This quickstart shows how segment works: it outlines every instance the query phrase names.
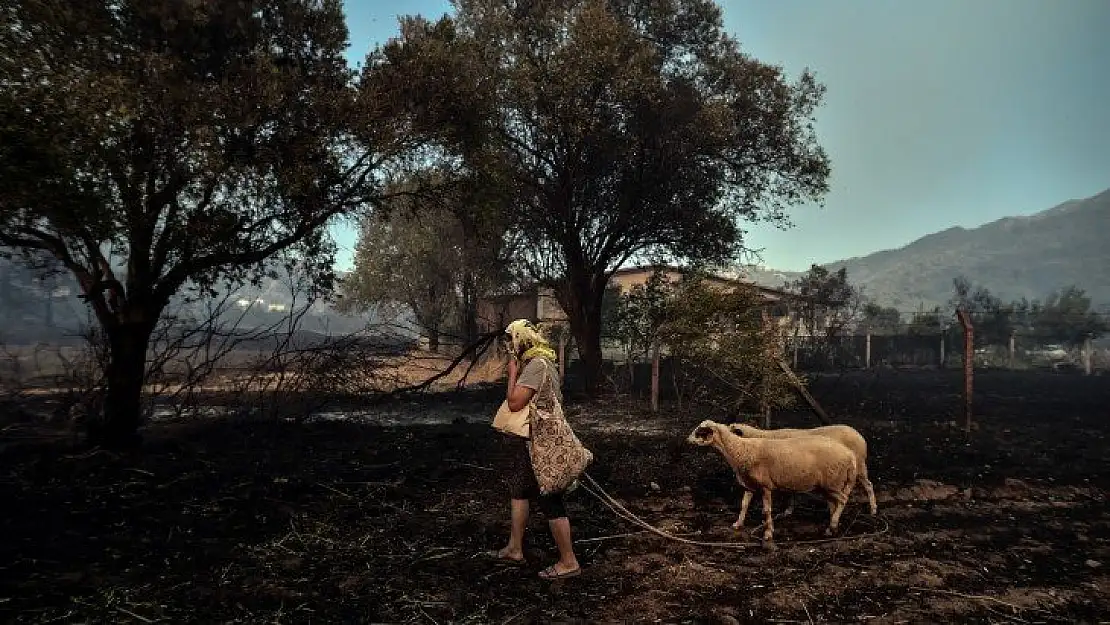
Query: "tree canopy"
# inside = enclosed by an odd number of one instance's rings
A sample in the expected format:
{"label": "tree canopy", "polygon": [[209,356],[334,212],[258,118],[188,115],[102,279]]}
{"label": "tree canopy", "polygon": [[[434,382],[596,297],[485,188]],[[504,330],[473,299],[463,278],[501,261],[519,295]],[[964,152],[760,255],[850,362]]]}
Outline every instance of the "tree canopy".
{"label": "tree canopy", "polygon": [[897,334],[903,327],[900,311],[893,307],[884,307],[872,301],[864,305],[862,312],[862,323],[868,333],[880,335],[890,335]]}
{"label": "tree canopy", "polygon": [[1092,309],[1092,301],[1083,289],[1070,285],[1062,288],[1047,295],[1043,301],[1037,300],[1016,302],[1010,306],[1014,312],[1016,330],[1042,343],[1058,343],[1073,347],[1080,346],[1089,338],[1096,339],[1110,331],[1110,325],[1105,317]]}
{"label": "tree canopy", "polygon": [[846,268],[842,267],[833,273],[823,266],[813,264],[807,272],[784,287],[793,294],[790,305],[801,329],[805,329],[809,336],[823,336],[831,338],[842,334],[856,321],[863,305],[863,298],[861,289],[849,282]]}
{"label": "tree canopy", "polygon": [[[511,282],[504,225],[496,219],[496,206],[485,212],[478,210],[481,194],[470,192],[467,185],[455,183],[448,185],[441,179],[434,191],[398,197],[363,218],[354,257],[354,268],[342,283],[342,308],[349,309],[409,310],[428,338],[433,351],[438,349],[441,337],[449,333],[470,343],[477,339],[478,298],[491,295]],[[404,182],[400,185],[417,191],[416,183]]]}
{"label": "tree canopy", "polygon": [[348,69],[344,56],[348,36],[340,0],[241,0],[184,2],[13,0],[0,11],[0,246],[51,255],[74,275],[109,340],[112,355],[107,374],[106,424],[109,438],[128,437],[136,428],[146,348],[153,328],[170,297],[187,287],[205,290],[220,280],[244,280],[277,254],[288,251],[315,268],[320,281],[330,278],[333,248],[323,229],[333,218],[384,199],[382,184],[436,134],[379,51],[372,53],[360,77]]}
{"label": "tree canopy", "polygon": [[791,382],[780,368],[781,350],[778,325],[764,316],[771,308],[756,289],[740,285],[727,289],[712,282],[702,270],[689,270],[679,280],[670,281],[662,271],[655,270],[645,283],[634,286],[626,292],[613,294],[606,310],[606,337],[620,340],[628,353],[630,368],[636,356],[645,356],[654,345],[665,348],[671,356],[674,387],[681,399],[724,407],[733,415],[744,409],[764,411],[774,407],[787,407],[794,401]]}
{"label": "tree canopy", "polygon": [[[678,3],[649,0],[566,0],[528,3],[499,0],[456,0],[456,16],[435,23],[411,18],[399,39],[386,48],[390,54],[410,59],[415,82],[442,94],[436,101],[474,100],[473,113],[454,124],[481,140],[460,143],[459,157],[471,168],[498,179],[509,198],[513,231],[525,244],[517,258],[536,282],[552,286],[568,316],[584,365],[588,387],[600,379],[601,304],[610,273],[628,261],[653,257],[694,262],[723,262],[743,249],[743,222],[764,220],[786,225],[788,207],[820,198],[827,188],[828,160],[815,139],[811,120],[825,90],[809,71],[790,81],[780,68],[752,59],[724,29],[719,6],[708,0]],[[467,85],[449,77],[443,87],[432,81],[439,76],[468,76]]]}

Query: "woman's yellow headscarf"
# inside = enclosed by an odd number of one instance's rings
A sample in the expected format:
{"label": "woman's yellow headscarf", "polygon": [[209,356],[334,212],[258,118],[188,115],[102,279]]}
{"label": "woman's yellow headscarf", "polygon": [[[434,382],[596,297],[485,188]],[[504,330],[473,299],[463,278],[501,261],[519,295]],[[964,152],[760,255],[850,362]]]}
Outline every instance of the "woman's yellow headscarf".
{"label": "woman's yellow headscarf", "polygon": [[553,361],[557,358],[555,353],[548,342],[528,319],[517,319],[509,324],[505,331],[510,338],[512,352],[520,356],[522,362],[526,362],[537,356],[541,356]]}

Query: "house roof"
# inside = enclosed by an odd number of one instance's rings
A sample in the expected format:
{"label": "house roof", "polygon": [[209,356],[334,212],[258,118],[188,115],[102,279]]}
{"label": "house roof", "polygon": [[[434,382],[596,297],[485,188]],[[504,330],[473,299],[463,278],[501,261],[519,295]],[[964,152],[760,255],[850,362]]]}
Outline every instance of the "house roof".
{"label": "house roof", "polygon": [[[797,299],[797,295],[784,290],[766,286],[737,277],[712,272],[709,277],[719,281],[756,289],[762,294],[776,298],[788,298]],[[691,268],[668,264],[652,264],[621,268],[612,272],[610,279],[651,270],[667,271],[682,274],[689,272]],[[537,282],[512,294],[506,294],[482,299],[492,302],[502,302],[523,297],[537,297],[540,291]]]}
{"label": "house roof", "polygon": [[[733,276],[726,275],[719,273],[709,273],[712,278],[721,281],[756,289],[763,294],[783,298],[789,298],[796,297],[792,293],[779,289],[769,287]],[[615,277],[632,274],[650,270],[667,271],[683,274],[687,273],[691,268],[668,264],[654,264],[650,265],[642,265],[618,269],[611,274]]]}

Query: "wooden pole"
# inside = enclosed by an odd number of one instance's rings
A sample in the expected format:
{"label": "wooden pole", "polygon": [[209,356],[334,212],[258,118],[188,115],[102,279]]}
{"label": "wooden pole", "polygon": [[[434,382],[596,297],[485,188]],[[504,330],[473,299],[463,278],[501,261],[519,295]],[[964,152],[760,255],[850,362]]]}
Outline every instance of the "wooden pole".
{"label": "wooden pole", "polygon": [[[778,343],[778,334],[773,327],[768,311],[765,307],[761,312],[762,329],[768,344],[766,358],[779,359],[783,349]],[[763,376],[760,393],[760,409],[762,416],[762,429],[771,429],[771,405],[768,398],[769,390],[769,376]]]}
{"label": "wooden pole", "polygon": [[957,315],[964,331],[964,348],[965,408],[965,433],[970,435],[973,413],[973,388],[974,350],[974,331],[970,316],[963,308],[957,310]]}
{"label": "wooden pole", "polygon": [[1015,367],[1015,349],[1016,347],[1015,332],[1011,330],[1011,334],[1009,338],[1009,368],[1012,369]]}
{"label": "wooden pole", "polygon": [[652,345],[651,387],[651,408],[652,412],[658,412],[660,385],[660,346],[658,340],[655,340]]}
{"label": "wooden pole", "polygon": [[865,368],[870,370],[871,366],[871,358],[872,336],[869,330],[866,335],[865,352]]}
{"label": "wooden pole", "polygon": [[946,336],[945,327],[942,325],[941,329],[939,351],[939,364],[940,368],[944,368],[946,363],[945,344],[945,340]]}
{"label": "wooden pole", "polygon": [[792,369],[787,364],[785,361],[780,359],[778,362],[780,368],[787,376],[795,388],[803,397],[809,405],[811,409],[823,425],[831,425],[832,421],[829,416],[816,400],[808,391]]}
{"label": "wooden pole", "polygon": [[559,334],[558,351],[559,367],[560,377],[565,379],[566,371],[566,357],[567,335],[566,329],[564,327]]}
{"label": "wooden pole", "polygon": [[628,376],[629,388],[629,396],[637,395],[635,388],[635,361],[632,354],[632,350],[628,349],[626,357],[626,364]]}

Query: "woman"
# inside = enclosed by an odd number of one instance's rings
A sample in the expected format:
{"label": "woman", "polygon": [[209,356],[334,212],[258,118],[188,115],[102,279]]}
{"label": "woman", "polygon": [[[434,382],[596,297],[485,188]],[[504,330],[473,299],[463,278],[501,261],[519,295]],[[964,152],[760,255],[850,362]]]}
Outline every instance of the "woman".
{"label": "woman", "polygon": [[[518,563],[523,562],[523,536],[528,520],[530,500],[535,498],[542,513],[548,519],[549,527],[559,551],[559,561],[540,572],[540,577],[551,580],[575,576],[580,573],[580,567],[573,549],[570,524],[567,516],[562,492],[541,495],[532,464],[526,439],[504,433],[511,457],[511,465],[508,469],[507,478],[510,493],[511,527],[508,545],[497,552],[496,557]],[[511,355],[508,370],[507,401],[509,410],[516,412],[525,408],[534,399],[537,408],[544,410],[561,409],[562,400],[561,381],[555,361],[555,355],[549,344],[529,321],[522,319],[510,323],[506,330]]]}

